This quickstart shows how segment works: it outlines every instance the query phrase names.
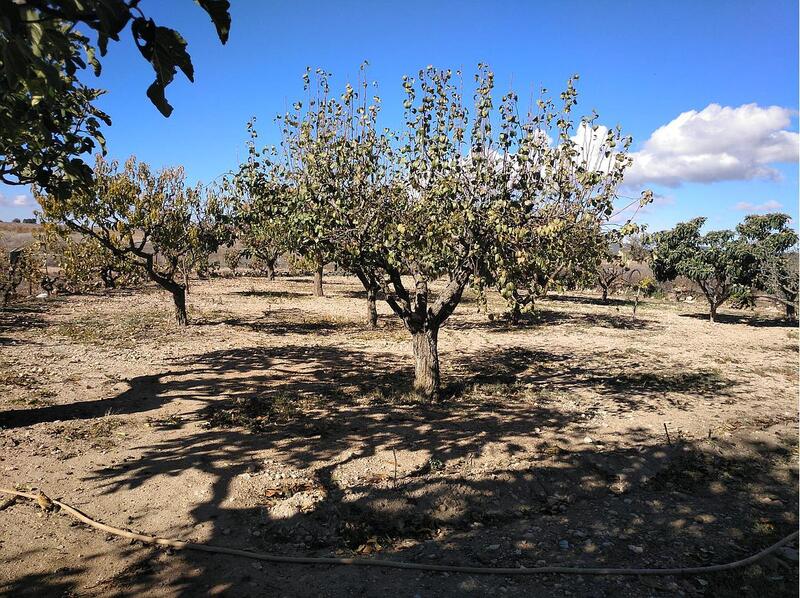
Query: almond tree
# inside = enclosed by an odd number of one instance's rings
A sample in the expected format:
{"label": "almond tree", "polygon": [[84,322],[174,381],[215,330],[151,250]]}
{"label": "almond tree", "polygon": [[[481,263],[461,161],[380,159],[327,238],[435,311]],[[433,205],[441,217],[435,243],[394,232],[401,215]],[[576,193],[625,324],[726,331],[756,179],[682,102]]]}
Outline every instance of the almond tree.
{"label": "almond tree", "polygon": [[284,148],[291,167],[285,171],[292,198],[286,203],[289,223],[296,236],[304,237],[302,215],[315,214],[313,234],[317,245],[323,246],[332,260],[358,278],[367,293],[367,324],[374,329],[377,325],[377,297],[380,290],[379,257],[376,247],[385,245],[384,236],[389,226],[394,188],[391,140],[395,137],[390,131],[378,132],[377,119],[380,109],[380,98],[374,95],[368,104],[367,62],[362,65],[356,90],[348,83],[339,99],[329,92],[328,73],[318,69],[312,86],[311,75],[307,70],[304,79],[306,91],[315,89],[314,95],[308,94],[307,107],[298,102],[294,107],[296,111],[283,117]]}
{"label": "almond tree", "polygon": [[188,324],[185,281],[181,281],[181,265],[190,254],[195,259],[212,254],[221,244],[231,241],[230,215],[227,201],[213,190],[206,192],[200,187],[191,188],[186,185],[183,168],[167,168],[154,174],[146,164],[130,157],[121,169],[117,162],[107,162],[98,156],[94,171],[94,183],[89,189],[75,192],[68,198],[34,192],[42,208],[45,221],[63,225],[84,236],[95,240],[119,259],[144,271],[150,279],[172,294],[177,324]]}
{"label": "almond tree", "polygon": [[287,230],[286,242],[290,251],[297,254],[310,265],[314,275],[313,295],[323,297],[323,269],[326,263],[334,261],[334,246],[329,236],[335,214],[334,207],[331,202],[331,188],[336,185],[336,176],[340,177],[346,173],[332,173],[330,169],[337,122],[331,112],[339,106],[330,93],[328,82],[329,74],[318,69],[313,82],[308,68],[304,76],[305,106],[302,101],[295,103],[292,111],[280,117],[283,138],[281,146],[285,160],[278,169],[275,183],[286,200],[277,204],[277,217]]}
{"label": "almond tree", "polygon": [[[601,290],[601,299],[605,304],[608,299],[608,293],[624,286],[637,287],[631,281],[636,275],[641,276],[639,271],[632,267],[633,263],[643,261],[646,257],[640,238],[646,227],[635,224],[630,220],[620,227],[609,230],[598,239],[595,258],[596,268],[593,272],[596,281]],[[650,202],[652,198],[650,192],[644,192],[639,202],[640,208]]]}
{"label": "almond tree", "polygon": [[737,231],[756,261],[756,273],[752,286],[763,296],[784,306],[787,319],[796,319],[798,299],[798,256],[797,252],[798,236],[794,229],[789,228],[790,217],[786,214],[773,213],[762,215],[749,215],[737,227]]}
{"label": "almond tree", "polygon": [[709,320],[716,323],[718,309],[736,290],[750,286],[756,275],[756,259],[745,244],[738,239],[732,230],[712,231],[704,235],[700,232],[707,219],[702,217],[676,225],[673,229],[653,234],[651,238],[654,244],[651,256],[651,265],[654,275],[659,282],[673,280],[678,276],[684,276],[697,284],[709,303]]}
{"label": "almond tree", "polygon": [[[495,244],[492,251],[486,254],[485,277],[479,282],[492,284],[507,301],[512,320],[516,321],[520,315],[533,310],[535,299],[546,294],[550,288],[566,279],[595,271],[600,254],[607,252],[609,219],[612,215],[617,188],[631,160],[627,154],[632,138],[623,136],[620,128],[609,129],[597,124],[598,115],[594,113],[574,124],[572,113],[577,102],[576,76],[568,81],[566,89],[561,95],[562,105],[557,108],[552,101],[542,96],[521,122],[518,114],[517,95],[511,92],[505,95],[500,106],[500,133],[492,156],[496,169],[506,173],[499,182],[508,193],[495,204],[494,223]],[[643,192],[639,202],[642,206],[651,201],[652,193]]]}
{"label": "almond tree", "polygon": [[58,280],[52,279],[45,273],[49,289],[57,288],[77,293],[99,286],[109,289],[137,286],[144,280],[144,272],[126,261],[118,258],[95,239],[81,236],[62,226],[50,223],[45,225],[34,235],[48,258],[53,260],[59,271]]}
{"label": "almond tree", "polygon": [[[516,288],[530,285],[530,269],[509,269],[510,256],[534,260],[539,253],[553,252],[564,236],[579,240],[574,231],[592,228],[610,216],[617,186],[629,162],[625,152],[630,141],[617,129],[604,133],[591,149],[577,143],[571,113],[578,97],[571,79],[558,109],[546,98],[520,118],[514,92],[505,95],[498,115],[493,102],[494,75],[485,65],[478,65],[471,116],[463,100],[460,72],[427,68],[403,80],[405,127],[400,132],[378,131],[376,123],[381,101],[375,96],[368,106],[364,82],[359,93],[348,85],[340,99],[330,97],[325,79],[321,93],[304,112],[300,103],[284,122],[285,169],[291,195],[299,202],[300,215],[318,209],[313,239],[325,239],[336,259],[368,285],[379,283],[385,301],[410,331],[415,363],[414,390],[429,400],[438,397],[440,390],[438,331],[457,306],[470,280],[478,286],[495,285],[504,278]],[[592,119],[585,119],[582,126],[592,126]]]}
{"label": "almond tree", "polygon": [[243,246],[243,255],[250,257],[251,264],[256,264],[266,273],[268,280],[274,280],[276,261],[281,254],[291,250],[284,203],[288,201],[286,185],[280,180],[281,170],[274,167],[274,150],[270,148],[260,151],[256,148],[257,133],[255,129],[255,118],[248,123],[248,128],[251,138],[248,144],[248,159],[233,178],[232,182],[238,201],[236,216],[237,235]]}

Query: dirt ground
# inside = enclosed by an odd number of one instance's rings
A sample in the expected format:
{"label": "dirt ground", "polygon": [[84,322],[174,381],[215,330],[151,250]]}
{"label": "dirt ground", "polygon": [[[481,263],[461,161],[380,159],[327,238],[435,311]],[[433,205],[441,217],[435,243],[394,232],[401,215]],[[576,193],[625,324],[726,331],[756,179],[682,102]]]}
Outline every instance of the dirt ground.
{"label": "dirt ground", "polygon": [[[169,295],[156,290],[58,298],[18,305],[0,316],[0,486],[40,489],[111,525],[151,534],[286,555],[351,556],[420,562],[515,567],[549,564],[644,567],[694,566],[740,559],[797,529],[798,329],[779,321],[776,314],[723,310],[721,323],[708,323],[704,305],[646,301],[633,321],[630,302],[618,299],[605,306],[589,295],[552,297],[540,302],[536,319],[516,327],[478,312],[474,297],[468,296],[439,334],[445,399],[433,406],[418,402],[408,391],[413,371],[409,334],[383,304],[378,331],[367,330],[363,295],[354,279],[327,277],[325,298],[312,298],[308,278],[222,279],[196,283],[189,295],[193,325],[183,331],[173,327]],[[688,577],[476,576],[363,568],[267,564],[236,557],[150,548],[100,533],[59,514],[39,512],[31,503],[19,502],[0,512],[0,593],[11,596],[461,596],[797,596],[798,572],[794,547],[734,573]]]}

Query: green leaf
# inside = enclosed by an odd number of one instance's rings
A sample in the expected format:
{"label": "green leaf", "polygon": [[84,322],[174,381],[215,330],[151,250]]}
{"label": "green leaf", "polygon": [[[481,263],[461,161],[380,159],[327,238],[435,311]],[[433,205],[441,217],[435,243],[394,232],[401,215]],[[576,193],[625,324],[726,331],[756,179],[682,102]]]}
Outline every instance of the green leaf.
{"label": "green leaf", "polygon": [[162,114],[163,116],[168,117],[172,114],[173,108],[166,99],[164,86],[156,79],[147,89],[147,96]]}
{"label": "green leaf", "polygon": [[196,0],[194,1],[207,12],[215,26],[220,41],[224,44],[227,42],[231,24],[231,19],[229,11],[230,3],[228,0]]}

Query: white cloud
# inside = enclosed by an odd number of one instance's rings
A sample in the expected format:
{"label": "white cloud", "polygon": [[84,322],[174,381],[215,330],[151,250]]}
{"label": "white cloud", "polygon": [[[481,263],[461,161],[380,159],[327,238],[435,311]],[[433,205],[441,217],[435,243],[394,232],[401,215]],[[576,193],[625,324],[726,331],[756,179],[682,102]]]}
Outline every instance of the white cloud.
{"label": "white cloud", "polygon": [[609,130],[608,127],[601,125],[590,126],[585,123],[581,122],[576,129],[575,135],[570,138],[580,149],[579,161],[585,164],[589,170],[606,173],[610,170],[617,152],[612,151],[607,159],[604,152],[607,150],[606,141]]}
{"label": "white cloud", "polygon": [[34,200],[30,196],[23,194],[19,194],[12,197],[8,197],[1,193],[0,194],[0,207],[13,207],[17,208],[24,207],[29,207],[34,205]]}
{"label": "white cloud", "polygon": [[770,200],[760,204],[754,204],[746,201],[738,202],[733,208],[737,210],[753,213],[757,213],[774,212],[782,209],[784,205],[774,200]]}
{"label": "white cloud", "polygon": [[634,161],[625,178],[626,185],[635,186],[652,183],[675,187],[685,182],[708,183],[727,180],[774,179],[780,175],[771,165],[798,161],[799,133],[787,130],[791,123],[792,110],[776,106],[761,107],[753,103],[735,107],[711,104],[699,112],[694,110],[682,113],[672,121],[656,130],[639,151],[631,154]]}

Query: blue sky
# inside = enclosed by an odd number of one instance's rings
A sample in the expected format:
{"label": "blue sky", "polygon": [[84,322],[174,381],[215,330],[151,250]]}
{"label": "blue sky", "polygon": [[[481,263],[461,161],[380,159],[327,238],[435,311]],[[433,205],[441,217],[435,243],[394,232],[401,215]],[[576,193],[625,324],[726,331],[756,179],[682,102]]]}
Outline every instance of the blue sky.
{"label": "blue sky", "polygon": [[[207,181],[234,167],[245,154],[246,120],[257,115],[262,143],[278,141],[273,117],[302,94],[302,74],[306,66],[325,68],[335,74],[334,84],[354,78],[363,59],[370,60],[370,78],[378,81],[384,106],[383,125],[400,124],[401,77],[429,64],[471,72],[480,60],[494,69],[499,93],[512,84],[523,98],[529,89],[544,86],[556,94],[570,75],[579,72],[579,107],[587,113],[596,108],[604,125],[620,124],[634,138],[637,166],[626,193],[633,195],[646,186],[655,190],[659,200],[637,219],[655,230],[698,215],[709,216],[709,227],[732,227],[748,212],[778,209],[798,219],[797,113],[798,105],[798,10],[796,1],[640,1],[480,2],[296,1],[291,3],[233,0],[230,41],[221,47],[206,15],[191,0],[142,1],[141,8],[161,24],[177,28],[187,39],[195,67],[194,85],[179,76],[166,93],[175,110],[169,120],[162,117],[144,95],[153,75],[128,36],[110,48],[99,79],[87,74],[86,83],[109,90],[99,104],[114,121],[106,131],[110,156],[121,158],[133,154],[155,166],[183,164],[192,180]],[[35,208],[25,188],[0,187],[0,219],[29,216]]]}

